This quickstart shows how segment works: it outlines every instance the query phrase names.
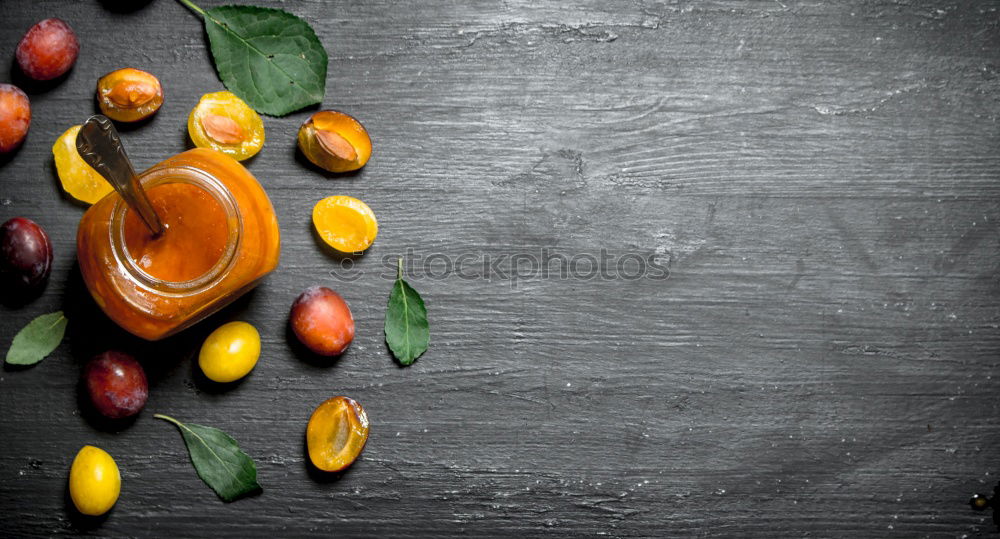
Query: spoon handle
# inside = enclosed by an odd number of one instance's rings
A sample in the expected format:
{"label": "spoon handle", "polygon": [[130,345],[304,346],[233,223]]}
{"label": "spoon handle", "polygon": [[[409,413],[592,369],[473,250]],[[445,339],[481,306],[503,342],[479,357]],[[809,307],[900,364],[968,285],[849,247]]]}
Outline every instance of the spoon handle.
{"label": "spoon handle", "polygon": [[102,115],[94,115],[84,123],[76,139],[77,151],[86,162],[106,179],[133,210],[137,212],[154,236],[160,235],[164,230],[162,223],[148,199],[129,160],[116,130],[110,120]]}

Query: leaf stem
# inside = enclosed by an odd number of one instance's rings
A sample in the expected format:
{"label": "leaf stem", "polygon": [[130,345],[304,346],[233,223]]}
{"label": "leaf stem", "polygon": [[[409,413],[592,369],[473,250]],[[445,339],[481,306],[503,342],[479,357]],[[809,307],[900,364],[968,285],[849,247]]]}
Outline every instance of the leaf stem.
{"label": "leaf stem", "polygon": [[154,414],[153,417],[167,421],[175,425],[180,428],[183,428],[183,425],[177,420],[169,416],[161,414]]}
{"label": "leaf stem", "polygon": [[189,0],[177,0],[181,3],[193,11],[205,17],[206,15],[205,11],[193,3]]}
{"label": "leaf stem", "polygon": [[397,279],[402,279],[403,273],[403,257],[399,257],[398,260],[398,264]]}

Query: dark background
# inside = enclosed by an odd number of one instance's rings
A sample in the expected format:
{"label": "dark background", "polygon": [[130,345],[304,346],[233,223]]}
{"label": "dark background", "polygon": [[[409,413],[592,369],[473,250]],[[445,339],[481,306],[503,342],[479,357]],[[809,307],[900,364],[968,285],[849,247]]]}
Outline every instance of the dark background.
{"label": "dark background", "polygon": [[[255,291],[209,321],[153,346],[127,336],[101,315],[83,287],[75,263],[75,230],[83,210],[59,189],[49,148],[60,133],[94,113],[94,86],[99,75],[126,66],[149,70],[162,80],[167,101],[151,123],[122,131],[127,148],[140,170],[189,146],[184,122],[201,93],[221,90],[199,19],[174,0],[130,3],[6,1],[0,2],[0,62],[12,62],[15,43],[36,20],[56,15],[74,26],[83,47],[76,66],[66,80],[29,88],[34,118],[24,148],[0,165],[0,220],[22,215],[43,224],[54,242],[56,261],[46,293],[25,307],[0,307],[0,349],[34,316],[62,308],[71,320],[66,342],[32,369],[0,371],[0,535],[13,536],[89,533],[119,536],[728,536],[958,536],[994,534],[990,513],[973,513],[966,503],[972,492],[989,492],[1000,478],[998,400],[1000,384],[1000,235],[1000,2],[915,2],[475,1],[268,2],[312,23],[331,56],[324,107],[346,111],[365,123],[374,141],[373,158],[359,174],[333,178],[307,166],[295,151],[295,132],[312,111],[265,119],[267,146],[248,166],[270,192],[283,230],[282,265]],[[670,279],[588,279],[585,261],[577,278],[465,279],[438,259],[431,279],[416,259],[409,279],[430,305],[431,350],[409,369],[398,368],[383,344],[382,320],[391,283],[382,260],[404,254],[475,255],[481,276],[483,258],[535,252],[545,247],[567,256],[633,253],[670,266]],[[177,430],[151,416],[158,412],[227,430],[257,462],[263,494],[225,505],[197,478]],[[78,404],[77,380],[84,360],[111,346],[141,357],[152,381],[147,409],[131,426],[104,425]],[[334,394],[355,397],[367,408],[373,428],[363,456],[341,477],[323,477],[307,468],[302,436],[312,408]],[[325,362],[302,352],[286,334],[286,312],[301,289],[329,285],[347,298],[357,322],[357,339],[343,358]],[[331,274],[341,263],[319,247],[310,229],[312,204],[333,193],[361,197],[377,213],[381,234],[366,255],[355,260],[353,283]],[[262,332],[264,352],[252,375],[230,388],[206,383],[190,360],[208,331],[230,318],[250,321]],[[96,444],[113,454],[123,473],[122,497],[104,522],[79,519],[64,496],[70,461],[83,444]],[[15,70],[3,69],[0,80],[23,82]]]}

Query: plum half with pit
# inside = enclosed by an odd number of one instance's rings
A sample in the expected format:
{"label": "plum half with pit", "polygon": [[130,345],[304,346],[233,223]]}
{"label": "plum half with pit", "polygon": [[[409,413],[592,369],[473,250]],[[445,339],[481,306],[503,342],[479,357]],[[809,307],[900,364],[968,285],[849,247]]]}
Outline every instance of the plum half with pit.
{"label": "plum half with pit", "polygon": [[99,106],[103,114],[116,121],[127,122],[136,122],[147,118],[159,110],[163,102],[163,90],[160,82],[154,75],[138,69],[130,68],[123,68],[104,75],[97,83],[97,98]]}
{"label": "plum half with pit", "polygon": [[91,402],[100,414],[111,419],[119,419],[137,415],[144,407],[148,397],[148,385],[145,373],[140,363],[131,356],[120,351],[110,350],[91,359],[85,367],[83,377]]}
{"label": "plum half with pit", "polygon": [[30,219],[16,216],[0,225],[0,279],[4,297],[18,297],[35,293],[43,287],[49,276],[53,259],[53,250],[49,237],[42,227]]}

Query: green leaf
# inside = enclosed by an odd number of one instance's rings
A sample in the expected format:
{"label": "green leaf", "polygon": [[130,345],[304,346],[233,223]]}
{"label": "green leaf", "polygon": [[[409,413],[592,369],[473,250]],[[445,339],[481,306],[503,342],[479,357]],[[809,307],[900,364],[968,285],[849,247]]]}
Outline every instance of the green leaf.
{"label": "green leaf", "polygon": [[227,502],[233,501],[244,495],[262,490],[256,479],[256,466],[253,460],[240,449],[238,443],[226,433],[216,428],[193,424],[186,424],[166,415],[154,414],[155,418],[163,419],[177,426],[181,433],[189,452],[190,458],[200,478],[215,491],[220,498]]}
{"label": "green leaf", "polygon": [[186,6],[203,16],[213,58],[220,78],[226,87],[259,112],[277,116],[282,116],[312,104],[320,103],[324,97],[328,59],[327,54],[310,25],[298,17],[282,10],[252,6],[224,6],[203,10],[188,0],[179,0]]}
{"label": "green leaf", "polygon": [[62,311],[42,315],[34,319],[16,334],[6,356],[6,363],[17,365],[31,365],[39,362],[55,350],[63,339],[68,322]]}
{"label": "green leaf", "polygon": [[386,342],[396,359],[404,366],[410,365],[427,350],[430,336],[425,304],[421,297],[402,277],[402,257],[398,263],[398,274],[389,298],[385,319],[384,329]]}

